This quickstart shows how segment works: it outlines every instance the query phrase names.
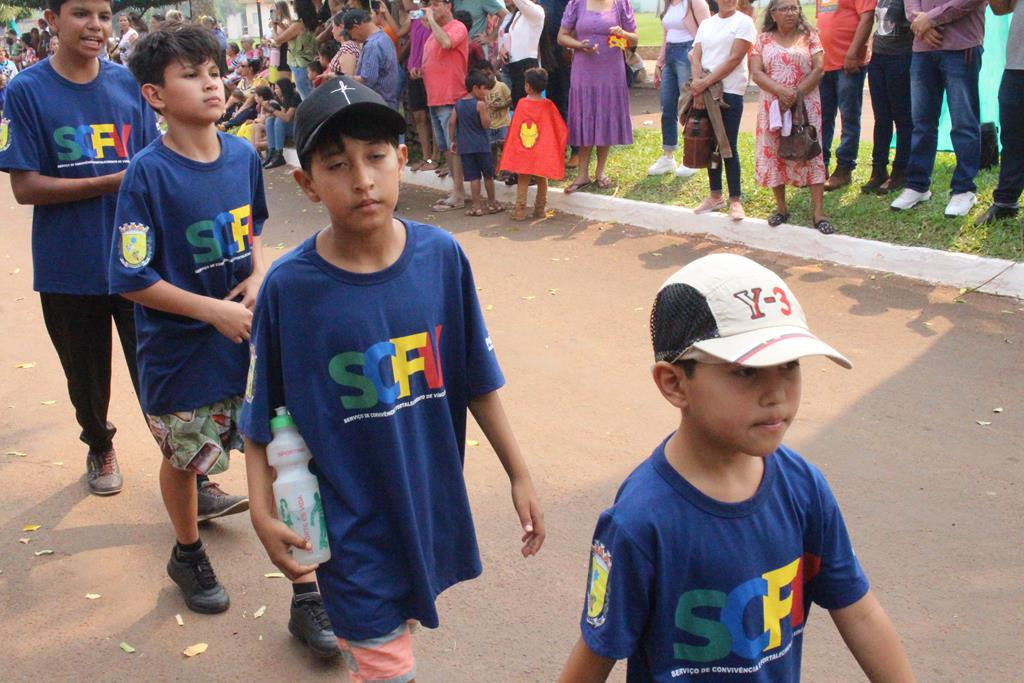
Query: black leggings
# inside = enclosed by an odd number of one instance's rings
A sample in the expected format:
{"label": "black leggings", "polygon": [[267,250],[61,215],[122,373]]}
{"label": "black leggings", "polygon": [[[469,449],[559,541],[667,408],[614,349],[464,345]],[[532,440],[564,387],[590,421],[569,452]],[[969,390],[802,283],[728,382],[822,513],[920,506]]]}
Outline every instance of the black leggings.
{"label": "black leggings", "polygon": [[136,340],[133,303],[119,296],[40,293],[43,317],[49,335],[62,365],[67,382],[69,396],[82,430],[80,439],[89,446],[90,452],[102,453],[110,449],[116,428],[107,420],[110,392],[112,341],[111,319],[116,327],[132,382],[138,396],[139,388],[136,360]]}
{"label": "black leggings", "polygon": [[507,65],[508,72],[511,82],[511,94],[512,106],[515,107],[519,100],[526,96],[525,89],[525,73],[527,70],[539,66],[538,60],[534,58],[526,58]]}
{"label": "black leggings", "polygon": [[[724,92],[724,100],[730,107],[722,110],[722,116],[728,139],[734,155],[729,159],[724,159],[724,163],[730,199],[739,199],[741,195],[741,178],[740,155],[737,144],[737,140],[743,111],[743,96]],[[722,192],[722,163],[717,166],[708,168],[710,191],[715,192]]]}

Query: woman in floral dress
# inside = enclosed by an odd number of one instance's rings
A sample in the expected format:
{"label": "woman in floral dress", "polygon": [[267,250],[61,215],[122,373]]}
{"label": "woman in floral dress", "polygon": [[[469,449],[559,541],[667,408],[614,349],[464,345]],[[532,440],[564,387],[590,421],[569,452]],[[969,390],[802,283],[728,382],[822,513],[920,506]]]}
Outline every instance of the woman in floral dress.
{"label": "woman in floral dress", "polygon": [[821,154],[807,161],[787,161],[778,157],[781,131],[770,129],[770,113],[773,102],[777,101],[780,113],[788,110],[795,102],[798,91],[803,94],[809,124],[816,128],[820,142],[821,108],[818,85],[823,75],[823,49],[816,31],[805,20],[798,0],[771,0],[766,12],[761,33],[754,44],[750,64],[753,80],[761,89],[757,128],[755,176],[758,185],[772,188],[776,203],[776,212],[768,219],[769,225],[778,226],[789,219],[785,193],[786,185],[810,187],[815,227],[824,234],[831,234],[835,229],[824,214],[824,184],[827,174]]}

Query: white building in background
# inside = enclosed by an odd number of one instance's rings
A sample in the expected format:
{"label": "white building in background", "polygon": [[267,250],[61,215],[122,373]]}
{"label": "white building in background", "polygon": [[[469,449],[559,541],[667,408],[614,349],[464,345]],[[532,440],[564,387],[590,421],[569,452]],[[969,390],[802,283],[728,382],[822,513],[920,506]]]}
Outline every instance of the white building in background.
{"label": "white building in background", "polygon": [[230,39],[234,40],[246,35],[258,39],[260,34],[259,25],[260,27],[259,15],[262,10],[263,35],[269,38],[272,32],[269,27],[270,17],[270,11],[273,7],[273,0],[265,1],[261,3],[256,0],[237,0],[237,4],[241,7],[241,11],[225,18],[221,25]]}

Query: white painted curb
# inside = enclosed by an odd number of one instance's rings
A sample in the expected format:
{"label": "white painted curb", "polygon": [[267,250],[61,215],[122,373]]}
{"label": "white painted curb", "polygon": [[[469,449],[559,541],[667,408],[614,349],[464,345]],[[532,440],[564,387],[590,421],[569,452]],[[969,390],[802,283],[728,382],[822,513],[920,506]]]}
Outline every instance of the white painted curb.
{"label": "white painted curb", "polygon": [[[724,214],[697,215],[687,208],[662,205],[583,192],[567,196],[560,189],[552,188],[548,194],[548,207],[594,220],[627,224],[662,232],[713,236],[723,241],[767,251],[883,272],[889,272],[935,284],[951,286],[1024,299],[1024,263],[920,247],[903,246],[842,235],[824,235],[812,229],[785,224],[772,229],[765,220],[749,218],[740,222],[733,222]],[[443,192],[451,188],[450,180],[438,178],[433,172],[413,172],[406,170],[402,182]],[[514,201],[514,189],[498,183],[498,199]],[[285,149],[285,159],[296,167],[299,161],[293,149]]]}

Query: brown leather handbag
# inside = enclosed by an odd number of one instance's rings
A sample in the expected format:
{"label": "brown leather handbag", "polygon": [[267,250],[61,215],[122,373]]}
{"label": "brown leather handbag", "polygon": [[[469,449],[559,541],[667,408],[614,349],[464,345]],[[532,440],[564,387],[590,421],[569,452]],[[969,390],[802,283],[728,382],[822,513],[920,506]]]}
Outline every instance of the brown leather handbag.
{"label": "brown leather handbag", "polygon": [[790,161],[807,161],[823,153],[818,139],[818,133],[816,128],[808,123],[806,109],[803,94],[798,92],[792,111],[792,125],[790,135],[780,137],[778,154],[779,158]]}
{"label": "brown leather handbag", "polygon": [[692,108],[685,121],[683,131],[683,162],[686,167],[695,169],[708,167],[711,163],[716,146],[716,140],[712,126],[705,110]]}

